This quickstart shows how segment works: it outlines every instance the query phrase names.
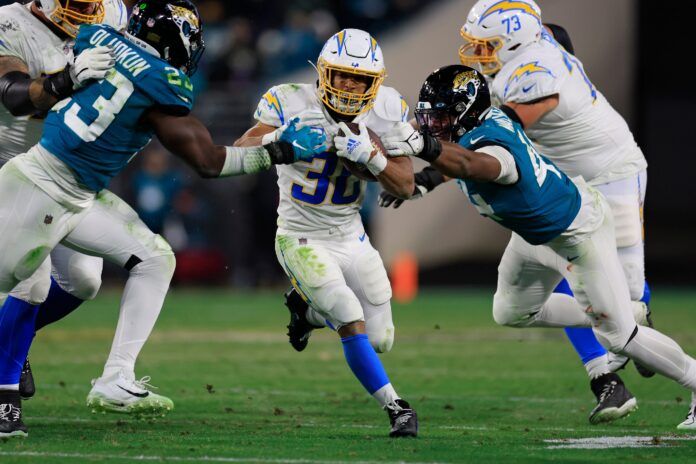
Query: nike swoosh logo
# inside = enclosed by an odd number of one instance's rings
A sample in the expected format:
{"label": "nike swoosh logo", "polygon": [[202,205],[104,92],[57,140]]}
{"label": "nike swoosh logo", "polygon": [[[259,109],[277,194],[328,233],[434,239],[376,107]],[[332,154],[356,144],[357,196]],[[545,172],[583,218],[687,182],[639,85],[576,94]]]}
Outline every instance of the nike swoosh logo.
{"label": "nike swoosh logo", "polygon": [[573,262],[575,260],[580,256],[578,255],[579,256],[569,257],[566,259],[570,262]]}
{"label": "nike swoosh logo", "polygon": [[302,150],[306,150],[306,147],[305,147],[301,145],[295,140],[293,140],[292,144],[293,146]]}
{"label": "nike swoosh logo", "polygon": [[475,144],[479,141],[485,137],[483,136],[473,139],[471,139],[470,144]]}
{"label": "nike swoosh logo", "polygon": [[363,233],[362,236],[359,237],[359,239],[362,243],[364,241],[366,237],[366,233]]}
{"label": "nike swoosh logo", "polygon": [[121,385],[117,385],[118,387],[119,388],[128,393],[136,397],[143,398],[147,397],[149,394],[149,392],[147,391],[143,393],[139,393],[133,392],[120,386]]}
{"label": "nike swoosh logo", "polygon": [[533,84],[527,87],[523,87],[522,89],[523,93],[526,93],[532,89],[536,84]]}

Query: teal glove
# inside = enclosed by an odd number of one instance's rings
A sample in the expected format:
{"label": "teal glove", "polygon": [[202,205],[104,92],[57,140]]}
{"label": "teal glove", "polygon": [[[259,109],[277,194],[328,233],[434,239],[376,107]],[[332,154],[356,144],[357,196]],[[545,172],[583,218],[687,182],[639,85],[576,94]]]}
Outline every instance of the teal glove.
{"label": "teal glove", "polygon": [[294,118],[288,123],[286,127],[280,135],[278,141],[287,143],[292,146],[294,155],[294,161],[311,161],[315,155],[325,152],[329,147],[326,136],[325,129],[319,126],[304,126],[298,130],[297,125],[300,121],[300,118]]}

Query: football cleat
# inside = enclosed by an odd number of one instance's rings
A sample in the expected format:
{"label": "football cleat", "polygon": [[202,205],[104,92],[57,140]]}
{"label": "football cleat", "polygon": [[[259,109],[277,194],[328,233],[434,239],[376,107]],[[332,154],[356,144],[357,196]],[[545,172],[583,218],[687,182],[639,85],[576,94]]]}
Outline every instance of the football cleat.
{"label": "football cleat", "polygon": [[22,422],[21,399],[18,391],[14,390],[0,390],[0,438],[4,439],[16,437],[21,438],[28,436],[28,431],[26,425]]}
{"label": "football cleat", "polygon": [[307,345],[313,329],[317,328],[308,322],[306,318],[306,312],[308,308],[307,302],[302,298],[293,286],[289,291],[284,294],[286,300],[285,304],[290,312],[290,323],[287,325],[289,341],[293,348],[299,352],[303,351]]}
{"label": "football cleat", "polygon": [[696,404],[692,402],[688,413],[685,420],[676,427],[680,430],[685,430],[696,431]]}
{"label": "football cleat", "polygon": [[418,422],[416,413],[405,400],[398,399],[383,408],[387,411],[391,424],[390,437],[416,437],[418,432]]}
{"label": "football cleat", "polygon": [[119,372],[107,378],[101,378],[92,380],[93,387],[87,397],[86,405],[94,412],[104,413],[108,412],[141,415],[164,415],[173,409],[174,405],[172,400],[164,396],[153,393],[150,389],[156,388],[148,384],[151,377],[147,376],[135,381],[133,374],[129,375],[120,370]]}
{"label": "football cleat", "polygon": [[614,373],[610,373],[599,376],[591,381],[591,388],[597,399],[597,405],[590,413],[589,420],[591,424],[596,424],[604,422],[610,422],[627,416],[638,408],[637,401],[624,384],[618,375]]}
{"label": "football cleat", "polygon": [[[635,368],[641,376],[646,378],[650,378],[654,376],[655,372],[648,367],[644,366],[638,362],[634,361]],[[653,322],[651,316],[651,312],[648,306],[642,303],[642,308],[643,306],[645,312],[640,324],[648,327],[653,328]]]}
{"label": "football cleat", "polygon": [[33,375],[30,364],[28,359],[26,359],[21,372],[19,383],[19,391],[20,397],[24,400],[29,399],[35,395],[35,385]]}

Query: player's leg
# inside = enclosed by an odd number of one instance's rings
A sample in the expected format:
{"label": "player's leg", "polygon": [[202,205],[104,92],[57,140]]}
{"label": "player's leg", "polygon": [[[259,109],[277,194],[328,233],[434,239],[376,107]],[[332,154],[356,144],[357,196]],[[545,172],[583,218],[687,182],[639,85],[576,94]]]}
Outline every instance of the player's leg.
{"label": "player's leg", "polygon": [[[543,326],[562,327],[566,325],[589,326],[590,320],[574,297],[567,293],[551,293],[557,287],[562,277],[560,271],[567,263],[547,247],[532,246],[514,233],[499,266],[498,288],[494,300],[494,319],[500,324],[521,327]],[[625,416],[637,408],[637,402],[625,386],[619,376],[606,370],[606,358],[594,357],[595,363],[604,364],[594,369],[597,375],[590,380],[590,387],[596,398],[597,404],[590,413],[589,419],[591,423],[596,423],[614,420]]]}
{"label": "player's leg", "polygon": [[13,162],[8,162],[0,171],[0,269],[0,292],[10,293],[0,311],[0,389],[0,410],[6,412],[0,419],[0,436],[26,436],[26,428],[21,420],[21,403],[18,389],[21,370],[32,340],[36,306],[46,298],[49,286],[50,260],[47,260],[50,251],[68,230],[73,215],[56,203],[17,169]]}
{"label": "player's leg", "polygon": [[[276,237],[276,252],[283,269],[304,296],[312,309],[330,325],[334,327],[341,338],[347,364],[368,393],[376,399],[381,406],[390,412],[390,416],[398,414],[404,417],[411,416],[416,421],[415,413],[396,393],[377,354],[371,345],[366,333],[363,310],[355,294],[347,285],[338,259],[322,240],[316,240],[279,233]],[[407,430],[393,426],[390,436],[402,436]],[[330,242],[331,249],[342,246],[337,242]],[[417,428],[408,434],[413,435],[417,432]]]}
{"label": "player's leg", "polygon": [[570,282],[579,303],[593,319],[593,328],[600,342],[609,350],[623,354],[657,372],[676,381],[693,392],[696,392],[696,360],[686,354],[674,340],[651,328],[637,325],[633,312],[629,289],[616,250],[613,223],[610,212],[601,227],[586,240],[577,245],[552,244],[553,248],[562,256],[577,256],[570,269],[571,277]]}
{"label": "player's leg", "polygon": [[138,355],[148,338],[160,313],[176,263],[172,250],[164,239],[150,231],[138,217],[134,210],[111,192],[104,191],[99,193],[94,205],[86,212],[83,219],[63,241],[65,245],[84,253],[102,257],[126,269],[129,273],[121,303],[118,323],[110,354],[101,377],[95,380],[88,398],[88,406],[96,410],[131,413],[163,413],[174,407],[171,400],[148,390],[147,379],[135,381],[134,368]]}
{"label": "player's leg", "polygon": [[[647,182],[647,171],[642,171],[633,177],[597,186],[596,188],[603,194],[611,208],[614,219],[615,233],[619,258],[628,283],[632,301],[644,303],[648,308],[650,293],[645,277],[643,226],[643,207],[645,198]],[[635,365],[639,373],[645,377],[652,377],[655,373],[639,363]],[[612,363],[616,364],[616,357],[621,361],[627,359],[621,355],[611,354]],[[652,327],[652,320],[649,309],[647,309],[647,326]]]}
{"label": "player's leg", "polygon": [[[39,305],[35,321],[35,331],[44,327],[65,317],[80,306],[84,301],[94,299],[101,285],[101,274],[104,261],[100,258],[84,255],[62,245],[58,244],[51,253],[52,268],[48,295],[44,302]],[[20,396],[24,399],[32,398],[35,393],[35,384],[30,363],[28,357],[22,368],[19,385]]]}
{"label": "player's leg", "polygon": [[344,268],[344,274],[347,284],[355,294],[363,309],[367,334],[371,344],[377,353],[384,353],[390,351],[394,342],[395,330],[392,318],[391,304],[392,290],[383,262],[377,250],[372,247],[369,238],[365,235],[362,240],[353,240],[347,243],[350,260]]}

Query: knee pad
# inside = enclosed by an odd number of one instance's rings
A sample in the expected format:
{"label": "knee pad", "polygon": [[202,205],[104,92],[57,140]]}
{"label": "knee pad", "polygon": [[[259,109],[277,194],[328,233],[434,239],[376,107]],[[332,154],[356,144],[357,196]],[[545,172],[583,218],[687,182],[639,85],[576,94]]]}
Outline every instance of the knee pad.
{"label": "knee pad", "polygon": [[50,275],[41,274],[39,277],[35,275],[19,283],[10,293],[10,295],[33,305],[39,305],[45,301],[49,292],[51,283],[50,279]]}
{"label": "knee pad", "polygon": [[644,293],[645,287],[645,270],[643,244],[642,242],[630,247],[618,248],[618,255],[627,280],[631,298],[634,302],[641,299]]}
{"label": "knee pad", "polygon": [[310,288],[307,292],[311,295],[312,303],[312,308],[328,319],[335,326],[336,330],[350,323],[364,320],[364,316],[362,308],[358,299],[352,291],[345,283],[340,282],[331,283],[319,288]]}
{"label": "knee pad", "polygon": [[376,330],[371,330],[369,326],[366,327],[368,338],[372,346],[377,353],[385,353],[390,351],[394,342],[394,327],[382,327]]}
{"label": "knee pad", "polygon": [[131,273],[148,274],[159,279],[165,279],[169,282],[173,276],[176,265],[176,260],[174,254],[172,253],[152,257],[138,263],[133,266],[130,271]]}
{"label": "knee pad", "polygon": [[635,195],[606,195],[605,197],[610,206],[614,218],[615,234],[618,248],[630,247],[642,243],[643,237],[643,228],[640,210],[640,203]]}
{"label": "knee pad", "polygon": [[101,273],[101,266],[93,269],[82,266],[77,265],[71,266],[70,273],[70,281],[67,286],[62,288],[73,296],[84,301],[93,299],[97,294],[102,284]]}
{"label": "knee pad", "polygon": [[376,305],[380,305],[390,301],[392,294],[391,286],[382,260],[379,253],[373,249],[368,252],[361,255],[356,259],[355,267],[362,291],[370,304]]}
{"label": "knee pad", "polygon": [[524,322],[528,319],[527,314],[521,314],[518,306],[512,303],[511,299],[498,290],[494,296],[493,305],[493,316],[494,320],[498,325],[514,327],[520,327],[524,326]]}

